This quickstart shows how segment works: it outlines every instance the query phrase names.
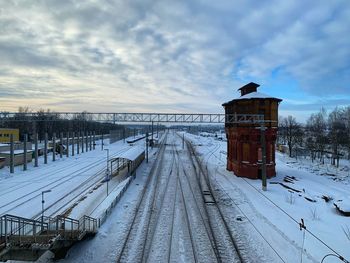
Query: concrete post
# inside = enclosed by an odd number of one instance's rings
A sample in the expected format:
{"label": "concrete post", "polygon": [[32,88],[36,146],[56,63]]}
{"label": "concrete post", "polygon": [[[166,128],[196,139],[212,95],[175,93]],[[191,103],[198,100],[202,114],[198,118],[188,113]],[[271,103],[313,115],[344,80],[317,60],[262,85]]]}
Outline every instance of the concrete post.
{"label": "concrete post", "polygon": [[93,135],[93,150],[95,150],[96,140],[96,133],[94,130]]}
{"label": "concrete post", "polygon": [[101,140],[101,147],[103,151],[104,148],[104,136],[102,132],[101,138],[102,142]]}
{"label": "concrete post", "polygon": [[73,132],[72,135],[72,153],[71,153],[73,157],[75,155],[75,151],[74,153],[75,149],[75,132]]}
{"label": "concrete post", "polygon": [[153,137],[154,127],[154,123],[152,120],[151,132],[152,132],[151,141],[152,145],[151,143],[151,148],[153,148]]}
{"label": "concrete post", "polygon": [[126,130],[124,125],[123,130],[123,143],[125,143],[126,137]]}
{"label": "concrete post", "polygon": [[92,132],[91,131],[87,134],[89,134],[89,149],[91,152],[92,148]]}
{"label": "concrete post", "polygon": [[60,152],[60,158],[63,158],[63,132],[60,132],[60,148],[59,146]]}
{"label": "concrete post", "polygon": [[77,154],[81,153],[80,152],[80,146],[79,148],[80,144],[80,130],[77,134]]}
{"label": "concrete post", "polygon": [[89,149],[88,146],[89,146],[88,143],[88,132],[85,132],[85,139],[86,151],[87,153]]}
{"label": "concrete post", "polygon": [[48,158],[47,159],[48,155],[48,134],[46,131],[44,141],[44,164],[47,164]]}
{"label": "concrete post", "polygon": [[184,150],[184,145],[185,139],[184,138],[184,134],[183,132],[182,141],[182,147]]}
{"label": "concrete post", "polygon": [[35,143],[35,150],[34,154],[35,160],[35,165],[33,166],[38,167],[38,133],[35,133],[34,137]]}
{"label": "concrete post", "polygon": [[24,138],[23,153],[23,170],[26,171],[27,169],[27,147],[28,135],[26,134],[24,134]]}
{"label": "concrete post", "polygon": [[82,132],[81,135],[81,152],[84,153],[84,132]]}
{"label": "concrete post", "polygon": [[67,146],[66,153],[66,157],[69,157],[69,144],[70,140],[69,139],[70,134],[68,131],[66,134],[66,148]]}
{"label": "concrete post", "polygon": [[56,157],[56,133],[53,133],[52,141],[53,151],[53,161],[55,161]]}
{"label": "concrete post", "polygon": [[13,134],[10,134],[10,173],[14,173],[14,141]]}
{"label": "concrete post", "polygon": [[146,161],[148,164],[148,131],[146,134]]}

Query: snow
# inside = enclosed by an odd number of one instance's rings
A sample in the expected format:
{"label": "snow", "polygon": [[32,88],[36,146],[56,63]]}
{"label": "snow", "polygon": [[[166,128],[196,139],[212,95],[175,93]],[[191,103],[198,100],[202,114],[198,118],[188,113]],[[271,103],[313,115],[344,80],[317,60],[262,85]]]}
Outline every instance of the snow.
{"label": "snow", "polygon": [[[28,163],[28,171],[23,171],[23,166],[16,166],[14,174],[10,174],[9,167],[5,167],[0,170],[0,214],[10,213],[11,214],[28,218],[37,218],[41,213],[41,191],[51,189],[52,192],[45,194],[45,216],[54,216],[65,211],[70,207],[76,204],[72,212],[77,219],[86,212],[88,212],[92,209],[92,205],[87,206],[85,201],[78,201],[83,196],[89,200],[95,199],[101,201],[101,196],[105,197],[105,191],[102,190],[106,184],[101,182],[105,176],[106,158],[106,151],[102,151],[100,146],[94,150],[78,154],[74,156],[60,158],[56,154],[56,161],[52,162],[52,152],[48,157],[48,164],[44,164],[44,156],[39,156],[39,167],[34,167],[34,162]],[[121,141],[108,145],[108,140],[105,140],[105,144],[110,150],[110,157],[131,149],[133,148]],[[111,192],[121,182],[118,178],[112,179],[109,183]],[[102,185],[93,191],[90,190],[93,186],[98,184]],[[137,145],[142,145],[143,141],[139,141]],[[98,205],[97,201],[93,204]]]}
{"label": "snow", "polygon": [[[83,263],[92,262],[98,262],[102,263],[115,262],[117,257],[117,248],[120,247],[123,241],[122,239],[127,231],[129,226],[129,221],[135,211],[136,205],[148,177],[148,173],[150,172],[150,165],[155,161],[155,155],[150,155],[149,164],[143,162],[139,168],[135,179],[130,185],[128,189],[124,194],[121,200],[117,203],[115,207],[109,211],[110,213],[105,222],[101,227],[96,235],[93,239],[83,241],[75,245],[72,249],[68,251],[66,258],[58,262],[66,263],[73,262],[71,263],[79,262]],[[99,210],[95,210],[93,214],[98,214],[108,208],[108,206],[101,206]],[[109,202],[114,198],[111,195]]]}
{"label": "snow", "polygon": [[138,147],[132,147],[128,150],[119,154],[115,157],[113,158],[122,158],[127,159],[131,161],[135,161],[145,150],[143,147],[136,146]]}
{"label": "snow", "polygon": [[264,98],[276,98],[269,95],[259,92],[252,92],[247,94],[246,94],[242,96],[235,100],[247,99]]}
{"label": "snow", "polygon": [[[16,155],[19,154],[23,154],[24,152],[24,150],[14,150],[14,154]],[[12,152],[8,151],[2,151],[4,152],[0,152],[0,154],[9,154]],[[27,153],[31,153],[34,151],[30,150],[27,150]]]}
{"label": "snow", "polygon": [[334,202],[334,205],[338,208],[343,212],[349,213],[350,215],[350,199],[346,200],[341,200]]}
{"label": "snow", "polygon": [[[226,170],[226,157],[227,143],[212,137],[197,136],[185,133],[186,138],[192,142],[204,165],[208,170],[217,201],[222,208],[228,223],[232,227],[239,243],[247,247],[243,251],[260,262],[299,262],[320,262],[325,255],[333,252],[308,232],[312,233],[348,260],[350,259],[350,241],[345,229],[350,229],[349,217],[344,216],[337,211],[334,205],[350,212],[350,199],[349,188],[350,182],[349,161],[342,160],[338,169],[328,165],[313,164],[307,159],[296,160],[277,152],[276,157],[276,166],[277,176],[268,180],[267,191],[261,191],[261,181],[236,177],[233,173]],[[10,211],[10,213],[30,218],[41,211],[41,191],[49,188],[53,191],[45,195],[45,206],[49,206],[59,198],[71,192],[84,181],[96,180],[98,187],[83,193],[84,198],[72,200],[61,212],[73,205],[68,215],[76,219],[85,214],[98,218],[104,223],[95,237],[84,241],[74,246],[62,262],[114,262],[124,238],[129,228],[130,222],[156,156],[156,148],[151,150],[149,163],[143,162],[139,168],[135,179],[122,172],[109,181],[109,194],[106,193],[106,182],[102,182],[95,174],[105,170],[106,153],[99,148],[73,157],[58,159],[53,163],[49,157],[49,164],[43,165],[43,157],[39,157],[39,169],[28,164],[28,171],[22,171],[22,167],[15,167],[15,174],[10,174],[8,168],[0,169],[0,214]],[[180,252],[171,256],[172,261],[190,261],[188,235],[183,226],[183,209],[179,206],[173,211],[174,201],[180,202],[180,195],[173,199],[166,195],[155,233],[155,243],[151,245],[152,250],[166,249],[165,242],[169,229],[168,219],[175,213],[174,240],[178,241],[173,247]],[[143,146],[131,147],[120,141],[108,146],[111,156],[127,156],[131,158],[143,151]],[[166,188],[165,174],[172,174],[169,165],[174,158],[167,150],[160,187]],[[190,198],[189,191],[185,191],[186,204],[190,209],[191,220],[195,220],[195,207],[189,202]],[[173,172],[167,194],[176,192],[175,185],[175,174]],[[27,205],[16,199],[24,195],[33,200]],[[159,251],[149,257],[156,261],[162,253]],[[307,231],[300,230],[301,218],[304,221]],[[327,262],[340,262],[335,258],[327,258]],[[49,214],[59,207],[54,207],[44,213]],[[189,188],[183,180],[184,189]],[[296,190],[286,189],[282,184]],[[142,139],[137,145],[145,144]],[[189,163],[182,162],[187,168]],[[15,202],[11,205],[6,205],[11,201]]]}
{"label": "snow", "polygon": [[[326,202],[322,197],[327,196],[335,200],[349,200],[350,195],[348,190],[350,179],[348,173],[339,173],[334,176],[326,176],[325,173],[330,170],[328,166],[316,166],[312,163],[293,160],[282,154],[276,152],[276,164],[277,176],[268,180],[268,190],[265,192],[261,190],[261,181],[236,177],[233,173],[226,170],[225,165],[226,154],[223,154],[227,147],[225,143],[208,138],[187,134],[185,135],[196,145],[196,149],[207,166],[213,183],[217,188],[223,199],[229,199],[232,205],[239,210],[245,222],[245,231],[239,229],[252,238],[248,240],[259,240],[264,236],[270,245],[260,249],[257,245],[257,250],[262,249],[267,253],[277,254],[282,257],[285,262],[295,262],[300,260],[302,247],[303,251],[303,262],[320,262],[323,256],[333,252],[307,232],[305,234],[305,242],[303,247],[303,234],[298,223],[303,219],[307,229],[347,259],[350,260],[349,240],[344,231],[350,227],[349,218],[342,215],[336,211],[332,201]],[[271,182],[284,184],[301,191],[300,193],[291,191],[278,184],[271,184]],[[287,176],[296,178],[292,183],[288,183],[283,180]],[[327,258],[327,262],[340,262],[335,258]],[[345,201],[343,209],[348,209],[349,202]],[[305,197],[317,201],[311,203]],[[338,176],[340,180],[335,180]]]}

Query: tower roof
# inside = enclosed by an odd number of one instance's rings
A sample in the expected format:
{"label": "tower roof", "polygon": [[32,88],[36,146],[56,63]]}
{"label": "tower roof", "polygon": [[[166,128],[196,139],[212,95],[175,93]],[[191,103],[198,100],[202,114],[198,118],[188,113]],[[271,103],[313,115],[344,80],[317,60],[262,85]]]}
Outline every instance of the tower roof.
{"label": "tower roof", "polygon": [[238,98],[232,100],[221,105],[224,106],[228,105],[236,101],[242,100],[255,99],[269,99],[276,100],[281,103],[282,99],[277,98],[263,93],[257,91],[257,89],[260,85],[253,82],[251,82],[247,84],[238,89],[240,92],[241,90],[241,96]]}

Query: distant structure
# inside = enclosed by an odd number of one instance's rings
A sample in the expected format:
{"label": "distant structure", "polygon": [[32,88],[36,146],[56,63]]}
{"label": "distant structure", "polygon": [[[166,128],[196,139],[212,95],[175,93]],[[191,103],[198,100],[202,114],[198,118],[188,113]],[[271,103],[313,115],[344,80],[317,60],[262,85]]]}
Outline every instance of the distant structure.
{"label": "distant structure", "polygon": [[[262,175],[262,151],[259,124],[245,123],[233,124],[225,123],[225,128],[227,140],[227,170],[232,171],[239,177],[245,177],[253,179],[261,179]],[[259,114],[264,115],[266,129],[265,133],[266,147],[266,174],[269,179],[276,175],[275,166],[275,143],[277,134],[278,120],[278,109],[279,103],[283,100],[258,92],[257,89],[260,85],[252,82],[240,88],[241,96],[222,105],[225,110],[225,114]]]}
{"label": "distant structure", "polygon": [[17,129],[4,128],[0,128],[0,143],[9,143],[10,141],[10,135],[13,134],[14,141],[19,141],[19,130]]}

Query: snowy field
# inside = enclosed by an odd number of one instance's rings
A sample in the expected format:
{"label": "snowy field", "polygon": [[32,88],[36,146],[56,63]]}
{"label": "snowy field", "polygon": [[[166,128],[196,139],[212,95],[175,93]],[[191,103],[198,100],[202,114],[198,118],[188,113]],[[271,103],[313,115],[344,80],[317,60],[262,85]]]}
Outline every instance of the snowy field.
{"label": "snowy field", "polygon": [[[213,138],[197,136],[186,134],[187,138],[194,144],[204,163],[207,167],[213,183],[217,188],[218,195],[238,212],[243,232],[250,237],[250,242],[255,242],[255,240],[264,239],[267,245],[262,249],[278,256],[280,262],[321,262],[322,258],[328,254],[336,252],[350,260],[350,241],[349,237],[350,218],[342,215],[335,209],[333,203],[342,200],[346,203],[350,198],[349,188],[350,178],[348,172],[349,162],[343,161],[339,170],[328,165],[315,165],[307,160],[296,161],[280,153],[276,153],[276,164],[277,177],[268,180],[268,190],[265,192],[261,190],[261,181],[239,178],[225,169],[226,151],[226,142],[217,141]],[[308,232],[301,231],[298,223],[303,219]],[[330,256],[323,262],[341,262],[337,258]],[[291,187],[299,192],[292,191],[277,183]],[[331,197],[330,201],[326,202],[323,198],[324,196]],[[313,234],[321,240],[316,239]]]}

